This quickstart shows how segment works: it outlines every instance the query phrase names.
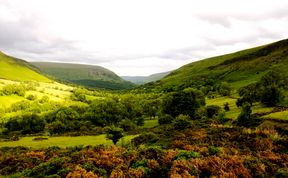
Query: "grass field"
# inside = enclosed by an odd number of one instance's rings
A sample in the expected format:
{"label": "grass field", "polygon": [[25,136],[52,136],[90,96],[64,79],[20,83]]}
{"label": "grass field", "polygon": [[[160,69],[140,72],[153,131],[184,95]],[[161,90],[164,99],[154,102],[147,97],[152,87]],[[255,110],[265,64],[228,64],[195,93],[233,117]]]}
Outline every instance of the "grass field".
{"label": "grass field", "polygon": [[144,122],[144,126],[143,124],[142,128],[152,128],[158,125],[158,119],[154,119],[152,120],[145,120]]}
{"label": "grass field", "polygon": [[[103,135],[93,136],[86,136],[68,137],[64,136],[58,137],[48,137],[47,136],[48,140],[38,141],[33,141],[33,138],[36,138],[34,137],[23,137],[18,141],[0,142],[0,147],[14,147],[18,146],[31,147],[36,149],[54,146],[62,147],[62,148],[75,146],[80,145],[86,146],[89,145],[101,145],[99,144],[109,145],[113,144],[111,140],[107,140],[105,134],[101,134]],[[137,136],[138,135],[129,135],[127,136],[126,136],[121,140],[117,143],[119,145],[129,143],[133,138]]]}
{"label": "grass field", "polygon": [[15,103],[25,99],[25,98],[15,95],[10,95],[12,96],[0,96],[0,107],[2,108],[6,108],[10,107],[13,103]]}
{"label": "grass field", "polygon": [[225,116],[228,118],[236,119],[240,112],[241,112],[240,108],[237,107],[236,104],[237,99],[229,97],[219,97],[212,99],[208,99],[207,97],[206,101],[206,105],[215,105],[219,106],[223,109],[225,103],[228,103],[229,105],[230,111],[225,112]]}
{"label": "grass field", "polygon": [[277,112],[273,113],[263,116],[263,118],[273,118],[283,120],[288,120],[288,111],[280,111],[282,112]]}

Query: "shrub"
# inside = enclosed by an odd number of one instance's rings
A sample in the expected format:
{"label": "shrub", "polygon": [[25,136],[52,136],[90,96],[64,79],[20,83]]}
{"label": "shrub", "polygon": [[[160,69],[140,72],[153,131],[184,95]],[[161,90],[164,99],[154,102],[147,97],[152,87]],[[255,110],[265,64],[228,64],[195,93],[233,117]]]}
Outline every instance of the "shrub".
{"label": "shrub", "polygon": [[37,98],[37,96],[35,95],[31,95],[31,94],[27,96],[26,99],[30,100],[33,101],[31,100],[36,100]]}
{"label": "shrub", "polygon": [[125,132],[135,130],[137,127],[137,125],[130,120],[129,119],[125,119],[121,121],[120,121],[119,125],[121,129],[122,128]]}
{"label": "shrub", "polygon": [[280,168],[280,170],[279,168],[275,174],[276,178],[288,177],[288,168]]}
{"label": "shrub", "polygon": [[213,146],[209,146],[208,149],[209,155],[218,155],[220,153],[220,149],[217,147]]}
{"label": "shrub", "polygon": [[174,121],[174,128],[178,130],[182,130],[187,128],[191,126],[191,124],[190,117],[186,115],[182,115],[182,114],[177,117],[176,118]]}
{"label": "shrub", "polygon": [[243,104],[241,113],[239,115],[237,119],[237,125],[243,126],[247,126],[252,122],[252,118],[251,114],[252,112],[250,104],[248,104],[247,102]]}
{"label": "shrub", "polygon": [[193,158],[197,158],[201,157],[201,154],[197,152],[191,151],[181,150],[174,158],[174,160],[183,160],[181,159],[188,160]]}
{"label": "shrub", "polygon": [[145,132],[147,133],[142,133],[142,134],[134,138],[133,138],[131,142],[135,145],[137,146],[143,144],[151,144],[156,142],[160,139],[155,133],[151,132]]}
{"label": "shrub", "polygon": [[175,119],[171,116],[172,115],[166,114],[162,116],[158,119],[158,121],[159,125],[168,124],[173,123],[171,122]]}
{"label": "shrub", "polygon": [[9,84],[7,85],[6,85],[2,88],[2,92],[6,95],[11,95],[13,94],[21,96],[25,96],[25,91],[26,93],[25,87],[23,85]]}
{"label": "shrub", "polygon": [[230,111],[229,103],[227,101],[224,105],[224,110],[226,111]]}
{"label": "shrub", "polygon": [[106,135],[107,139],[108,139],[112,140],[115,145],[124,135],[123,134],[123,130],[120,128],[116,128],[118,127],[110,126],[112,127],[107,127],[106,130]]}
{"label": "shrub", "polygon": [[219,106],[215,105],[210,105],[206,107],[206,115],[208,118],[212,118],[213,116],[217,116],[219,113],[221,109]]}

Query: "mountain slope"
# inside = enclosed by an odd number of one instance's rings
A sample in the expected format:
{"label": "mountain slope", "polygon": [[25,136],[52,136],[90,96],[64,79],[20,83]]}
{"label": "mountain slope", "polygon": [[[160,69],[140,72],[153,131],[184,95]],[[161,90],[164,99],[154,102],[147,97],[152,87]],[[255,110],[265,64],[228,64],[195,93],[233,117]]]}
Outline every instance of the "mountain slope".
{"label": "mountain slope", "polygon": [[188,64],[170,73],[170,74],[159,81],[152,83],[146,85],[145,87],[157,87],[161,89],[168,89],[180,87],[182,88],[191,86],[194,82],[201,81],[212,79],[219,81],[224,81],[230,83],[234,88],[238,88],[249,84],[257,81],[266,73],[270,70],[276,70],[284,74],[288,73],[288,39],[262,46],[241,51],[233,53],[206,59]]}
{"label": "mountain slope", "polygon": [[9,80],[26,81],[34,81],[47,82],[51,82],[51,80],[45,77],[38,73],[37,74],[37,69],[32,66],[27,62],[23,60],[18,59],[8,56],[5,54],[1,52],[0,53],[0,78]]}
{"label": "mountain slope", "polygon": [[58,79],[76,84],[94,88],[102,88],[115,90],[118,89],[126,89],[130,88],[135,85],[131,83],[122,79],[117,75],[111,71],[105,68],[99,66],[89,65],[75,64],[61,63],[39,62],[32,62],[32,64],[41,70],[41,71]]}
{"label": "mountain slope", "polygon": [[168,75],[171,71],[168,72],[158,73],[147,76],[121,76],[123,79],[131,82],[137,84],[143,84],[159,80]]}

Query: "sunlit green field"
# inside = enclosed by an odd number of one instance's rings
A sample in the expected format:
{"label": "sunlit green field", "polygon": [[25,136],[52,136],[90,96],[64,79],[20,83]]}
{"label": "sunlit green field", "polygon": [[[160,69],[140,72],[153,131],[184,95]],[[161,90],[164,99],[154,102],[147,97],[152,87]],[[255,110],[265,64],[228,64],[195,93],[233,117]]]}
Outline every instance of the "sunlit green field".
{"label": "sunlit green field", "polygon": [[[36,149],[41,148],[56,146],[65,148],[66,147],[70,147],[80,145],[86,146],[89,145],[101,145],[99,144],[109,145],[113,144],[111,140],[107,140],[105,134],[101,134],[103,135],[93,136],[84,136],[70,137],[66,136],[56,137],[45,137],[49,139],[47,140],[37,141],[33,141],[33,138],[36,138],[34,137],[23,137],[18,141],[0,142],[0,147],[13,147],[20,146],[36,148]],[[121,145],[122,144],[129,143],[133,138],[137,136],[138,135],[129,135],[127,136],[126,136],[120,140],[119,140],[117,144]]]}
{"label": "sunlit green field", "polygon": [[0,107],[2,108],[9,107],[14,103],[18,102],[24,99],[25,98],[16,95],[13,95],[9,96],[0,96]]}
{"label": "sunlit green field", "polygon": [[264,118],[271,118],[283,120],[288,120],[288,111],[280,111],[282,112],[277,112],[269,114],[263,117]]}
{"label": "sunlit green field", "polygon": [[[241,108],[236,107],[236,103],[237,99],[228,97],[216,97],[218,98],[210,99],[206,98],[206,105],[217,105],[223,108],[224,104],[227,103],[229,104],[230,111],[225,112],[225,116],[228,118],[234,119],[238,119],[237,118],[241,111]],[[275,108],[271,107],[266,107],[259,103],[257,103],[252,106],[252,114],[257,113],[266,113],[270,112]],[[274,113],[267,115],[263,116],[263,118],[268,117],[279,118],[283,118],[288,117],[288,112],[283,111],[285,112]]]}
{"label": "sunlit green field", "polygon": [[236,106],[236,103],[237,99],[228,97],[219,97],[212,99],[208,99],[207,97],[206,101],[206,105],[216,105],[221,107],[222,108],[223,108],[225,103],[228,103],[229,105],[230,111],[225,112],[225,116],[229,118],[236,119],[239,114],[241,111],[241,109]]}
{"label": "sunlit green field", "polygon": [[156,119],[152,119],[154,120],[145,120],[144,123],[143,128],[152,128],[158,125],[158,120]]}

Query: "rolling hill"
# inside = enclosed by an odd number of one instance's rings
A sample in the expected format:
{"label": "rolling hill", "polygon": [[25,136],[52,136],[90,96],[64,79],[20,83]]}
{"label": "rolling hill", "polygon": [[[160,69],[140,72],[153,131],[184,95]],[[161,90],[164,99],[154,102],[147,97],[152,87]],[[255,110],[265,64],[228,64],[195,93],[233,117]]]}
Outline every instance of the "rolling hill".
{"label": "rolling hill", "polygon": [[40,71],[58,79],[64,81],[70,82],[75,84],[93,88],[99,88],[115,90],[133,88],[134,84],[124,80],[117,75],[111,71],[105,68],[98,66],[91,65],[75,64],[62,63],[40,62],[30,62],[35,66],[40,69]]}
{"label": "rolling hill", "polygon": [[199,61],[188,64],[172,72],[161,80],[147,84],[144,87],[163,89],[182,88],[189,87],[194,83],[198,81],[204,81],[209,79],[213,79],[219,82],[228,82],[232,87],[236,89],[257,81],[266,73],[271,70],[275,70],[285,75],[288,74],[288,38],[277,42],[241,51],[229,54],[224,55],[201,60]]}
{"label": "rolling hill", "polygon": [[158,73],[147,76],[121,76],[123,79],[131,82],[137,84],[143,84],[159,80],[168,75],[171,71],[167,71],[169,72]]}
{"label": "rolling hill", "polygon": [[51,82],[51,80],[44,76],[38,73],[37,69],[33,66],[31,65],[27,62],[23,60],[12,57],[9,56],[1,52],[0,53],[0,78],[9,80],[20,81],[32,81],[47,82]]}

